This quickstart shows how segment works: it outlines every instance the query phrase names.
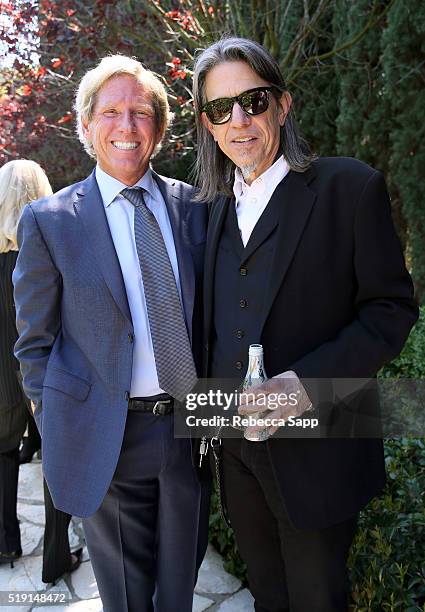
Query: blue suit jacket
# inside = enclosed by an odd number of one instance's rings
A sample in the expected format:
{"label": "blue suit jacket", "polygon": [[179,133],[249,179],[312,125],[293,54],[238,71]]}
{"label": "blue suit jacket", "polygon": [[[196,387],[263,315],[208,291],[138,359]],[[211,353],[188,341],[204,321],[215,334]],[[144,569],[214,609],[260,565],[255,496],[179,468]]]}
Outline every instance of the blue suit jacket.
{"label": "blue suit jacket", "polygon": [[[13,278],[19,337],[14,351],[21,364],[25,392],[36,405],[35,419],[42,435],[43,470],[56,507],[72,515],[87,517],[96,511],[108,489],[119,457],[127,414],[127,399],[132,375],[133,327],[123,279],[97,183],[93,172],[87,179],[26,206],[18,228],[19,254]],[[202,315],[200,300],[207,212],[203,204],[193,202],[194,189],[189,185],[154,174],[168,209],[177,254],[185,317],[198,369],[201,350]]]}

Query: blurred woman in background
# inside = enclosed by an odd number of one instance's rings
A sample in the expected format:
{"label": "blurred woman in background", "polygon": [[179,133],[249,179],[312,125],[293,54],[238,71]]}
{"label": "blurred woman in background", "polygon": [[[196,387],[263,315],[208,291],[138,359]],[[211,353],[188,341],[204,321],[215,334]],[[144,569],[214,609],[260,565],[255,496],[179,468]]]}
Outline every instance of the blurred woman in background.
{"label": "blurred woman in background", "polygon": [[[17,337],[13,296],[12,274],[18,253],[17,236],[17,227],[22,210],[27,203],[53,193],[47,177],[43,170],[36,162],[28,160],[13,160],[0,167],[0,563],[9,563],[13,568],[13,562],[22,555],[21,539],[17,511],[17,495],[19,464],[19,446],[28,421],[32,424],[33,419],[28,400],[24,395],[19,382],[19,365],[13,354],[13,350]],[[54,508],[48,489],[44,482],[46,522],[43,553],[43,573],[42,578],[44,582],[53,582],[64,573],[76,569],[80,563],[82,548],[71,556],[68,538],[68,528],[71,517]],[[34,452],[39,441],[35,431],[31,443],[34,447]]]}
{"label": "blurred woman in background", "polygon": [[15,559],[21,556],[22,552],[19,525],[16,512],[19,463],[19,445],[26,427],[28,418],[28,406],[18,381],[19,365],[13,354],[14,345],[17,338],[13,297],[12,274],[16,261],[18,248],[16,237],[16,229],[24,205],[30,201],[52,193],[47,177],[40,167],[35,162],[20,160],[6,163],[0,170],[0,352],[0,563],[10,562],[12,567]]}

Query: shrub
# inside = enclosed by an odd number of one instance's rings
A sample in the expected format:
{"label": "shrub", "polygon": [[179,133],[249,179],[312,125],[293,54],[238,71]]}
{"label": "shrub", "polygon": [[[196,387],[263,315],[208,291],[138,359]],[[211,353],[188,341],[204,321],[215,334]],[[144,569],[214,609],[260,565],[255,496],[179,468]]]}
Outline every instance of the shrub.
{"label": "shrub", "polygon": [[420,312],[420,317],[412,330],[401,354],[394,360],[383,368],[379,375],[387,378],[391,377],[398,378],[425,378],[425,307],[421,307]]}
{"label": "shrub", "polygon": [[349,565],[351,576],[353,605],[356,612],[382,611],[410,612],[425,610],[425,509],[424,502],[425,480],[425,444],[423,440],[415,439],[386,440],[385,447],[385,456],[388,480],[383,495],[374,499],[360,515],[358,532],[350,552]]}

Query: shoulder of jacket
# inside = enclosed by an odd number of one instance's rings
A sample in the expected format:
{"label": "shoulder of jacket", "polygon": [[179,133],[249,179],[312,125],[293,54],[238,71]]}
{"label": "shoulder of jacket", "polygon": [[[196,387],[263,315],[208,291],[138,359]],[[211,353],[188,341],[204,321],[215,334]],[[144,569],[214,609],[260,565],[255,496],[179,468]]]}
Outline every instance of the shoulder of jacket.
{"label": "shoulder of jacket", "polygon": [[362,161],[351,157],[320,157],[313,162],[313,164],[318,178],[340,178],[344,179],[351,178],[358,180],[367,180],[373,175],[377,173],[377,171],[369,165]]}
{"label": "shoulder of jacket", "polygon": [[86,186],[91,177],[88,178],[73,184],[65,187],[51,195],[39,199],[29,203],[29,205],[35,214],[46,212],[58,211],[62,209],[67,209],[72,206],[77,197],[77,194],[81,192],[82,188]]}

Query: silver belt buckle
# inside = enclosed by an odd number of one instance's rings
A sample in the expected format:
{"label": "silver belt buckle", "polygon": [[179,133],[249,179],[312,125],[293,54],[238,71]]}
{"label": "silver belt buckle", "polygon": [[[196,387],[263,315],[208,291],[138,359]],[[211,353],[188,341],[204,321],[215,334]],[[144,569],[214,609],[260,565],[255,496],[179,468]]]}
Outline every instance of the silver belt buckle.
{"label": "silver belt buckle", "polygon": [[158,411],[159,406],[162,404],[168,404],[172,401],[170,400],[159,400],[158,402],[157,400],[152,411],[153,414],[157,416],[162,414]]}

